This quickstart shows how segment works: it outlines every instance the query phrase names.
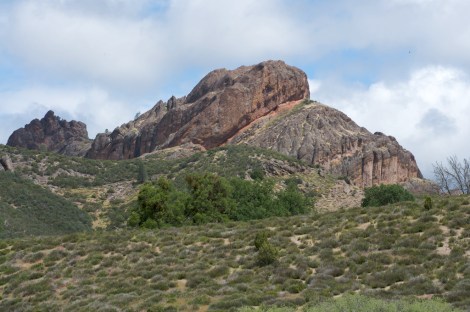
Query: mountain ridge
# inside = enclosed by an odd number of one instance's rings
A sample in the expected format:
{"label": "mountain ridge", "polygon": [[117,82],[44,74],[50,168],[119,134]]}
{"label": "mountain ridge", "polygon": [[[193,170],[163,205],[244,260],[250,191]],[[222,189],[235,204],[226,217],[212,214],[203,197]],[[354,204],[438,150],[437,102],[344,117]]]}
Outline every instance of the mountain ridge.
{"label": "mountain ridge", "polygon": [[[42,148],[67,155],[84,156],[88,158],[117,160],[135,158],[154,151],[189,144],[203,150],[227,144],[246,144],[271,149],[314,165],[320,165],[336,175],[346,177],[350,181],[363,187],[383,183],[399,183],[422,177],[413,154],[402,147],[394,137],[377,133],[373,134],[358,125],[342,112],[317,102],[309,102],[310,93],[306,74],[300,69],[290,66],[281,61],[266,61],[252,66],[242,66],[234,70],[218,69],[210,72],[198,83],[188,95],[180,98],[172,97],[166,102],[159,101],[147,112],[107,133],[99,133],[94,140],[85,141],[83,135],[86,131],[84,124],[76,121],[65,122],[49,111],[41,121],[35,120],[24,128],[16,130],[9,139],[8,145],[37,149]],[[75,125],[82,127],[77,137],[65,139],[67,131]],[[47,125],[55,122],[63,127],[55,127],[58,133],[52,133]],[[86,142],[87,150],[77,148],[77,143]]]}

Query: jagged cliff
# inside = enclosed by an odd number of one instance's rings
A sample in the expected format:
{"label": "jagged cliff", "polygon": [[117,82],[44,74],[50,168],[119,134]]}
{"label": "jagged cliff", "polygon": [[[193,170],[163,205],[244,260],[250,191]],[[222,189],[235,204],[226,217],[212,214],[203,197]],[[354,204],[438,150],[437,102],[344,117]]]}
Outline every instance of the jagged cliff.
{"label": "jagged cliff", "polygon": [[394,137],[385,135],[381,133],[370,133],[367,129],[360,127],[345,114],[337,110],[317,102],[306,102],[300,103],[282,116],[273,115],[259,120],[231,139],[232,144],[244,143],[274,150],[287,155],[292,156],[311,164],[318,164],[336,175],[347,177],[356,184],[367,186],[375,184],[405,182],[412,178],[422,177],[413,155],[408,151],[401,147]]}
{"label": "jagged cliff", "polygon": [[18,129],[11,134],[6,145],[31,149],[42,149],[70,156],[84,156],[91,146],[91,141],[88,137],[86,126],[83,122],[73,120],[69,122],[55,115],[53,111],[48,111],[42,120],[36,119],[33,120],[23,128]]}
{"label": "jagged cliff", "polygon": [[156,150],[188,143],[198,144],[208,149],[221,145],[241,129],[257,119],[276,109],[281,104],[289,101],[305,99],[309,97],[309,91],[307,78],[304,72],[281,61],[267,61],[254,66],[243,66],[233,70],[219,69],[211,72],[198,83],[188,96],[178,99],[172,97],[167,103],[159,102],[150,111],[136,119],[116,129],[111,134],[98,134],[87,157],[101,159],[126,159],[135,157]]}

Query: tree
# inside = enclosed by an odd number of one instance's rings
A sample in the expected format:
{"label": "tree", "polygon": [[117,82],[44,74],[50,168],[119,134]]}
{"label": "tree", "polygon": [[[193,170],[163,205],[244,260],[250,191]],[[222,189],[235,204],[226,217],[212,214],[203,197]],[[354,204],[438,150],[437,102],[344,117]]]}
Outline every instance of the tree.
{"label": "tree", "polygon": [[182,192],[177,191],[172,183],[168,179],[161,177],[156,183],[152,184],[147,183],[142,186],[138,196],[138,207],[131,216],[127,223],[130,225],[150,225],[146,227],[157,227],[152,225],[154,224],[159,226],[166,225],[178,225],[183,223],[184,219],[183,214],[186,198]]}
{"label": "tree", "polygon": [[142,184],[148,181],[148,174],[145,166],[143,162],[141,161],[139,161],[138,170],[138,175],[137,180],[138,184]]}
{"label": "tree", "polygon": [[232,190],[231,186],[225,178],[209,173],[205,173],[201,174],[191,174],[185,177],[189,190],[190,199],[185,209],[185,214],[187,218],[198,224],[210,222],[222,222],[228,220],[228,216],[235,207],[235,202],[232,197]]}
{"label": "tree", "polygon": [[437,162],[433,165],[434,169],[434,173],[436,181],[440,188],[442,192],[450,194],[456,190],[460,191],[463,194],[470,194],[470,160],[465,159],[461,163],[455,155],[447,158],[447,165]]}
{"label": "tree", "polygon": [[405,201],[410,201],[414,200],[414,196],[410,192],[406,190],[400,185],[386,185],[382,184],[379,186],[375,186],[365,189],[365,196],[362,202],[362,207],[375,206],[381,206],[398,202]]}

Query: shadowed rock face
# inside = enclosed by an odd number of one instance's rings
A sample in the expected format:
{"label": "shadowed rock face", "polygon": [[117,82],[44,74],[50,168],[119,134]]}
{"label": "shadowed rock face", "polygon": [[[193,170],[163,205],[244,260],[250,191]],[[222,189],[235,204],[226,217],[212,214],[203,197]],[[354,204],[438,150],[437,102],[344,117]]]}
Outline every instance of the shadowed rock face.
{"label": "shadowed rock face", "polygon": [[19,147],[38,150],[42,149],[70,156],[84,156],[90,147],[91,143],[84,123],[77,121],[72,121],[68,122],[56,116],[53,111],[48,111],[42,120],[35,119],[23,128],[18,129],[12,133],[8,140],[7,145],[15,147]]}
{"label": "shadowed rock face", "polygon": [[347,177],[358,185],[367,186],[384,183],[396,183],[408,181],[409,179],[422,177],[413,155],[401,147],[394,137],[388,136],[381,133],[372,134],[364,128],[360,127],[345,114],[335,109],[316,102],[311,102],[302,108],[275,121],[264,120],[254,124],[248,129],[234,137],[230,143],[236,144],[244,143],[274,150],[310,163],[320,165],[335,175]]}
{"label": "shadowed rock face", "polygon": [[200,145],[207,149],[221,145],[241,129],[261,117],[276,109],[281,103],[309,98],[309,91],[307,78],[304,72],[281,61],[267,61],[254,66],[245,66],[232,70],[220,69],[211,72],[198,83],[188,96],[178,99],[172,97],[167,103],[159,102],[150,111],[136,119],[116,129],[111,134],[98,134],[87,157],[101,159],[125,159],[137,157],[147,152],[188,143]]}

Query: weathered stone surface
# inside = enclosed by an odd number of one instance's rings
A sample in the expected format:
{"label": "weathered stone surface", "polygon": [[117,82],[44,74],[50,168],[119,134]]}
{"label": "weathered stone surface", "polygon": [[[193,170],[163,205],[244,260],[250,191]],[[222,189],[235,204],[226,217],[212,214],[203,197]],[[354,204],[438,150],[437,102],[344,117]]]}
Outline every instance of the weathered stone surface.
{"label": "weathered stone surface", "polygon": [[31,149],[51,151],[70,156],[84,156],[91,145],[91,140],[89,139],[85,124],[78,121],[66,121],[55,115],[53,111],[48,111],[42,120],[35,119],[23,128],[17,129],[8,139],[7,145],[15,147],[19,147]]}
{"label": "weathered stone surface", "polygon": [[412,178],[422,178],[413,155],[401,147],[395,138],[378,133],[373,134],[358,125],[342,112],[316,102],[312,102],[299,109],[298,107],[283,117],[274,116],[274,120],[263,120],[254,124],[243,132],[231,139],[232,144],[244,143],[274,150],[310,163],[320,165],[334,174],[347,177],[357,185],[368,186],[383,183],[398,183],[407,181]]}
{"label": "weathered stone surface", "polygon": [[8,155],[5,155],[0,158],[0,170],[2,169],[6,171],[14,171],[13,163]]}
{"label": "weathered stone surface", "polygon": [[179,99],[173,97],[166,102],[160,102],[149,112],[141,116],[136,120],[117,128],[111,134],[99,134],[96,138],[91,149],[86,157],[102,159],[126,159],[136,157],[155,150],[191,143],[200,145],[207,149],[221,145],[241,129],[261,117],[276,109],[281,103],[309,98],[309,92],[307,78],[304,72],[281,61],[267,61],[254,66],[243,66],[234,70],[221,69],[213,71],[203,78],[187,97]]}

